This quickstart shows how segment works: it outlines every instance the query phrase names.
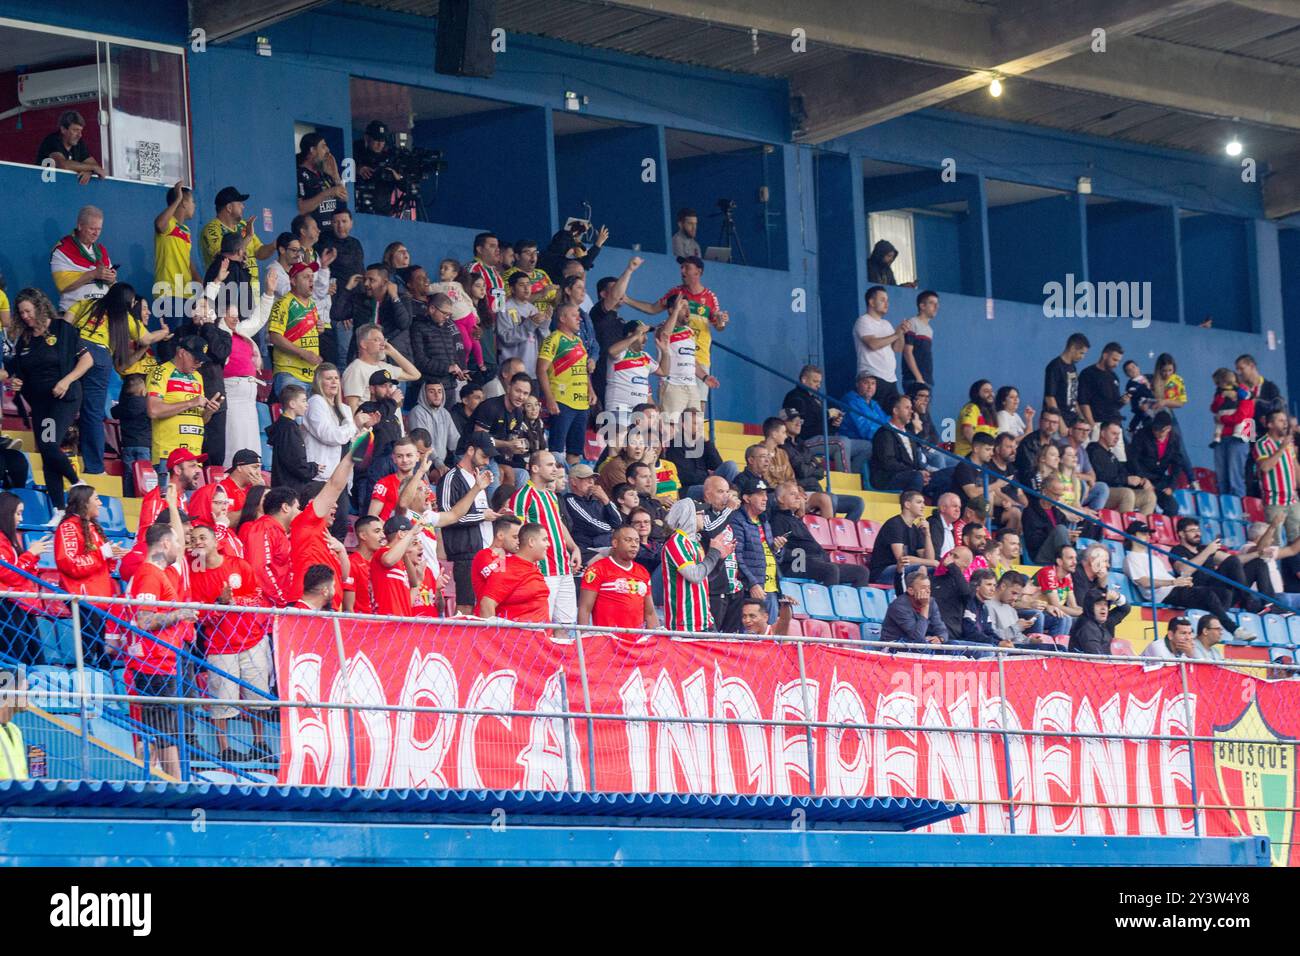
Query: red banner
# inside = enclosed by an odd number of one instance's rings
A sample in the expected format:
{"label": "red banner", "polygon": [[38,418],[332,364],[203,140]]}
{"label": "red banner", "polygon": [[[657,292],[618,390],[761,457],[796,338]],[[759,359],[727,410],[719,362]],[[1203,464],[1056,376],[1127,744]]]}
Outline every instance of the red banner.
{"label": "red banner", "polygon": [[[935,827],[945,831],[1006,833],[1048,834],[1192,835],[1193,802],[1199,803],[1201,832],[1209,835],[1266,834],[1274,841],[1274,862],[1288,862],[1294,814],[1295,796],[1300,686],[1212,666],[1188,666],[1185,686],[1178,667],[1047,659],[1006,660],[1006,700],[1000,699],[997,662],[879,654],[837,646],[805,645],[806,683],[801,680],[796,647],[768,642],[687,641],[589,636],[583,642],[592,712],[620,719],[575,719],[510,716],[508,711],[586,711],[576,646],[532,631],[348,622],[342,634],[348,670],[342,671],[332,625],[306,617],[279,619],[275,649],[280,695],[287,700],[449,708],[493,712],[486,715],[414,714],[392,710],[282,709],[281,784],[669,792],[923,797],[965,802],[970,813]],[[1088,738],[1084,734],[1184,736],[1190,723],[1195,735],[1216,738],[1196,745],[1194,768],[1185,742]],[[804,726],[744,726],[689,722],[704,719],[804,721],[828,724],[811,730],[813,788],[809,788],[809,733]],[[962,734],[950,728],[1007,728],[1037,732],[1026,735]],[[901,729],[859,730],[845,725],[880,724]],[[621,719],[681,718],[683,722]]]}

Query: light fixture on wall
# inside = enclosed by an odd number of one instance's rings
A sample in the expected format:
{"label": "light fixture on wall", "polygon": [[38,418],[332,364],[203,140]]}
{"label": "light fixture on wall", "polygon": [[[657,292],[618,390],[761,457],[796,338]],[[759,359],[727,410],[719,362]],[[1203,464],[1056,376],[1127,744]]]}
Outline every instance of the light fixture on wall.
{"label": "light fixture on wall", "polygon": [[263,36],[256,36],[256,55],[268,57],[272,56],[272,49],[269,37]]}
{"label": "light fixture on wall", "polygon": [[988,87],[989,94],[996,99],[1001,96],[1003,91],[1003,87],[1000,79],[995,76],[990,83]]}
{"label": "light fixture on wall", "polygon": [[1238,157],[1243,151],[1243,146],[1239,139],[1235,136],[1225,145],[1225,151],[1229,157]]}
{"label": "light fixture on wall", "polygon": [[579,111],[581,108],[581,103],[578,93],[571,91],[566,91],[564,95],[564,105],[566,110],[573,111]]}

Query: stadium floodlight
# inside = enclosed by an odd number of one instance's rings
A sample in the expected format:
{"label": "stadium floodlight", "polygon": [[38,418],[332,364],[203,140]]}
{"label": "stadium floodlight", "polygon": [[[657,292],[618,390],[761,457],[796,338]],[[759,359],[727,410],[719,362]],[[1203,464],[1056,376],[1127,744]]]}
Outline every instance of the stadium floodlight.
{"label": "stadium floodlight", "polygon": [[1239,139],[1234,136],[1225,146],[1226,153],[1231,157],[1239,156],[1243,152],[1243,147]]}
{"label": "stadium floodlight", "polygon": [[988,87],[989,92],[992,97],[996,98],[1001,96],[1003,89],[1002,84],[999,78],[994,77]]}

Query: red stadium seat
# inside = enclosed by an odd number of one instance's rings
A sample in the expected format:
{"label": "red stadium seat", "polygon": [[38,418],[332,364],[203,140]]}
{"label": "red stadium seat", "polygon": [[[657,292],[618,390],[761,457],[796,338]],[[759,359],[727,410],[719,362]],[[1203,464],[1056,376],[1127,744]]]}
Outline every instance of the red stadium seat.
{"label": "red stadium seat", "polygon": [[598,460],[605,447],[605,442],[598,433],[592,431],[588,431],[585,436],[584,457],[588,460],[593,462]]}
{"label": "red stadium seat", "polygon": [[1122,540],[1122,536],[1110,528],[1124,528],[1126,523],[1120,513],[1114,509],[1099,509],[1100,520],[1105,525],[1111,526],[1104,529],[1104,537],[1114,540]]}
{"label": "red stadium seat", "polygon": [[1202,491],[1218,494],[1217,479],[1215,472],[1204,468],[1193,468],[1193,475],[1197,488]]}
{"label": "red stadium seat", "polygon": [[828,551],[828,558],[832,563],[841,564],[854,564],[858,563],[854,559],[854,555],[841,551]]}
{"label": "red stadium seat", "polygon": [[861,640],[861,632],[857,624],[838,620],[831,623],[832,636],[837,639],[844,640]]}
{"label": "red stadium seat", "polygon": [[135,461],[132,465],[132,472],[137,496],[141,497],[158,486],[158,476],[152,465],[146,461]]}
{"label": "red stadium seat", "polygon": [[1254,522],[1258,522],[1267,521],[1262,500],[1256,497],[1246,497],[1242,499],[1243,509],[1249,521]]}
{"label": "red stadium seat", "polygon": [[863,547],[859,539],[856,523],[845,518],[838,517],[830,519],[831,530],[834,542],[834,547],[842,551],[861,552]]}
{"label": "red stadium seat", "polygon": [[787,636],[803,636],[805,622],[799,620],[792,617],[790,621]]}
{"label": "red stadium seat", "polygon": [[857,522],[858,528],[859,539],[865,551],[869,552],[873,550],[875,541],[881,525],[877,522],[865,519],[861,519]]}
{"label": "red stadium seat", "polygon": [[830,625],[825,621],[808,618],[802,621],[803,635],[807,637],[826,638],[830,638],[834,636],[831,631]]}
{"label": "red stadium seat", "polygon": [[218,483],[226,477],[227,472],[224,467],[215,465],[210,465],[204,469],[205,480],[209,483]]}
{"label": "red stadium seat", "polygon": [[1156,513],[1150,516],[1146,521],[1152,526],[1153,532],[1152,537],[1155,543],[1167,547],[1174,547],[1178,542],[1173,521],[1168,516]]}
{"label": "red stadium seat", "polygon": [[805,515],[803,519],[805,525],[816,542],[824,548],[830,550],[838,547],[834,539],[831,527],[825,518],[814,515]]}
{"label": "red stadium seat", "polygon": [[1114,656],[1135,656],[1135,651],[1128,640],[1119,638],[1114,638],[1111,643],[1111,654]]}

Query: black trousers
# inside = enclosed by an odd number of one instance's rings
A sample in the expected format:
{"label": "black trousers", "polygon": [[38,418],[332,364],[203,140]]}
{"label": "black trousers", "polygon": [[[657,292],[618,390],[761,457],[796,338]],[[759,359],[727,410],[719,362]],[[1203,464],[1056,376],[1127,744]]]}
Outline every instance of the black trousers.
{"label": "black trousers", "polygon": [[[1258,612],[1261,603],[1246,592],[1236,589],[1202,569],[1193,572],[1193,586],[1209,588],[1217,592],[1223,604],[1228,608],[1239,602],[1243,608],[1249,611]],[[1214,569],[1218,574],[1228,578],[1244,586],[1248,586],[1247,574],[1240,559],[1234,555],[1229,555]]]}
{"label": "black trousers", "polygon": [[[14,659],[20,664],[30,666],[44,665],[45,661],[35,616],[12,600],[0,600],[0,656]],[[24,586],[20,590],[34,590],[36,585]]]}
{"label": "black trousers", "polygon": [[41,456],[46,486],[52,507],[60,510],[65,505],[64,483],[73,484],[79,480],[71,462],[60,446],[79,410],[79,402],[28,396],[32,414],[32,425],[38,452]]}
{"label": "black trousers", "polygon": [[710,606],[714,619],[714,630],[719,633],[743,633],[743,627],[741,623],[741,609],[746,596],[744,589],[730,594],[710,593],[709,598]]}
{"label": "black trousers", "polygon": [[839,564],[819,559],[807,558],[804,573],[792,575],[798,577],[809,577],[821,584],[828,586],[842,584],[858,587],[868,586],[868,570],[860,565]]}
{"label": "black trousers", "polygon": [[1217,589],[1193,586],[1190,587],[1174,587],[1164,600],[1164,604],[1180,608],[1204,610],[1218,618],[1226,631],[1235,634],[1237,627]]}

